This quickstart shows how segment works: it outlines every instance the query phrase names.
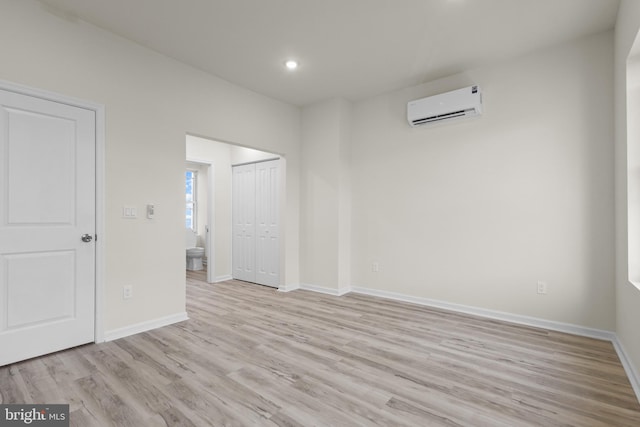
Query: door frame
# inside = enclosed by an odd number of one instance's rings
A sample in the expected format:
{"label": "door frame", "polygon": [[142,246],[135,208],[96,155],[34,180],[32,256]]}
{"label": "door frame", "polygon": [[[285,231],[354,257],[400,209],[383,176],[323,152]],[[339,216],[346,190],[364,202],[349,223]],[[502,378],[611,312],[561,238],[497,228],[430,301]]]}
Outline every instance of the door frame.
{"label": "door frame", "polygon": [[215,167],[213,161],[201,159],[195,157],[187,156],[186,159],[187,162],[196,163],[207,166],[207,216],[206,216],[208,231],[205,235],[205,240],[209,251],[207,263],[207,283],[216,283],[215,266],[215,230],[216,232],[215,223]]}
{"label": "door frame", "polygon": [[0,89],[20,94],[39,98],[92,111],[95,113],[95,180],[95,231],[96,235],[95,242],[95,291],[94,312],[95,318],[94,343],[105,342],[104,326],[105,260],[105,245],[106,237],[104,232],[105,210],[105,105],[71,97],[58,93],[31,87],[7,81],[0,79]]}

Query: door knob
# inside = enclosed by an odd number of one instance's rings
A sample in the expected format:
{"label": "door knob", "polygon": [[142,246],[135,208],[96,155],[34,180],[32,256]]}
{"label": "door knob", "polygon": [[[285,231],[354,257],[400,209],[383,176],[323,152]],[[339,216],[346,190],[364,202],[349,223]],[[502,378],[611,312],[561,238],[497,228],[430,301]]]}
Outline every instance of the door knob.
{"label": "door knob", "polygon": [[81,237],[82,241],[85,242],[91,242],[93,240],[93,236],[89,234],[83,234]]}

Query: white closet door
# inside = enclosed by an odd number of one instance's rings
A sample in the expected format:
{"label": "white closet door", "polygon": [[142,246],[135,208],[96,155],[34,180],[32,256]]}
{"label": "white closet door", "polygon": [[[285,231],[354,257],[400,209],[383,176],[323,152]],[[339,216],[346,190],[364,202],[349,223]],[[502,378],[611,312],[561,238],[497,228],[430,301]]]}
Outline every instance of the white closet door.
{"label": "white closet door", "polygon": [[255,282],[256,278],[255,269],[255,250],[256,246],[255,239],[255,165],[250,164],[233,167],[232,211],[233,223],[232,227],[233,239],[232,245],[233,247],[232,262],[233,278],[246,281]]}
{"label": "white closet door", "polygon": [[233,217],[233,247],[232,262],[233,278],[274,287],[279,287],[279,160],[274,160],[233,167],[232,213]]}
{"label": "white closet door", "polygon": [[278,207],[279,196],[279,160],[275,160],[256,164],[256,265],[256,282],[265,285],[279,287],[279,228],[278,223],[279,211]]}

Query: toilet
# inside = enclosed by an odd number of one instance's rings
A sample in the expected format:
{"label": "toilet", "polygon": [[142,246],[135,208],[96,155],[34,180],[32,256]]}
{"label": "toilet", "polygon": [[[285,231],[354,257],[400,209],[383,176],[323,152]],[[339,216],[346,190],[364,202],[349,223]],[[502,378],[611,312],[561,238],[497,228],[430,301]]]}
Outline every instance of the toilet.
{"label": "toilet", "polygon": [[200,247],[196,247],[197,241],[197,235],[191,228],[186,228],[186,269],[194,271],[203,270],[203,258],[205,253],[205,249]]}

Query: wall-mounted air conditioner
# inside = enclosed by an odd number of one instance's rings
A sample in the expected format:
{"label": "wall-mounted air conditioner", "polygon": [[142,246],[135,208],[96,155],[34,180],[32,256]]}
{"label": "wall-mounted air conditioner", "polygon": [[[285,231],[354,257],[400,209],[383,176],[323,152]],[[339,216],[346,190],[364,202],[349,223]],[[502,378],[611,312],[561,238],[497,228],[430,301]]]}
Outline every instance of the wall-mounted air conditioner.
{"label": "wall-mounted air conditioner", "polygon": [[418,126],[437,123],[476,116],[482,114],[482,94],[478,85],[472,86],[409,102],[407,108],[407,115],[408,121],[411,126]]}

